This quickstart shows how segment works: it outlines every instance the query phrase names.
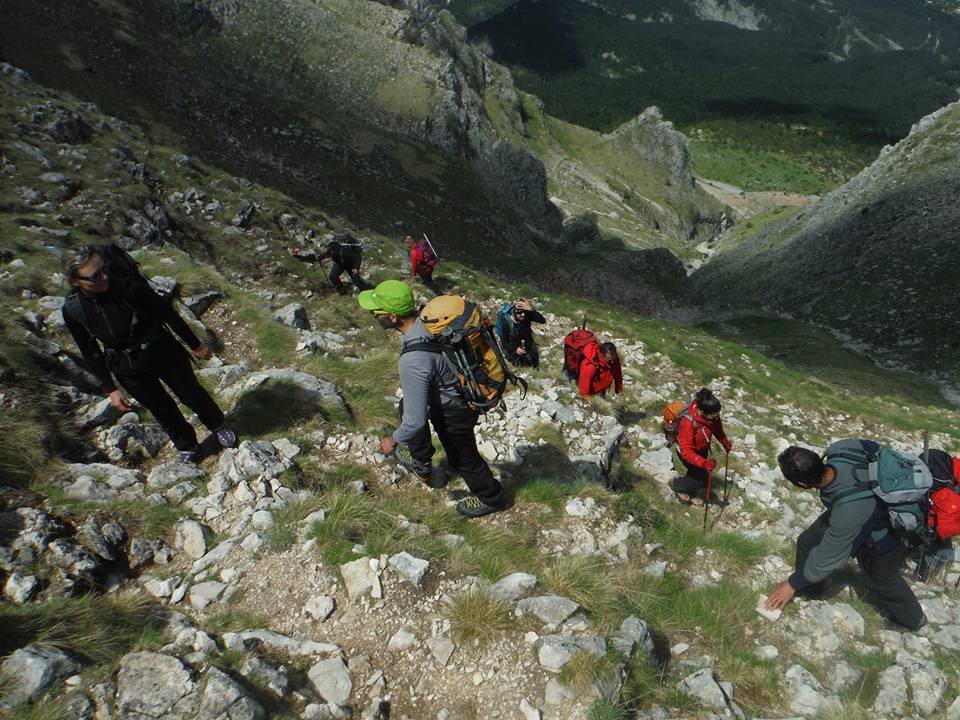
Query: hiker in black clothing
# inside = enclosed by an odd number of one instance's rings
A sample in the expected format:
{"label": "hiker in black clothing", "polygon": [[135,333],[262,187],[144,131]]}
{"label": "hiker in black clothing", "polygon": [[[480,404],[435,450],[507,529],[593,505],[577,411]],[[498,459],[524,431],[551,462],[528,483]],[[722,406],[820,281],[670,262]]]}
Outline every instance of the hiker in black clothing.
{"label": "hiker in black clothing", "polygon": [[362,245],[348,233],[343,233],[334,236],[329,242],[326,249],[321,252],[311,251],[305,251],[299,248],[289,248],[290,254],[300,261],[310,263],[320,263],[327,259],[331,260],[332,264],[329,276],[329,280],[337,292],[342,295],[347,294],[347,290],[340,278],[346,272],[355,286],[360,291],[369,289],[371,286],[363,280],[359,273],[362,261]]}
{"label": "hiker in black clothing", "polygon": [[512,364],[518,366],[539,367],[539,350],[534,339],[532,330],[531,323],[545,324],[546,320],[542,314],[535,310],[529,302],[521,298],[515,302],[504,305],[498,313],[496,323],[496,331],[505,354]]}
{"label": "hiker in black clothing", "polygon": [[196,358],[207,359],[212,356],[211,348],[199,340],[182,318],[156,293],[135,269],[127,282],[111,281],[110,262],[134,265],[124,251],[114,247],[84,245],[68,253],[65,270],[71,289],[62,310],[63,318],[88,366],[101,384],[101,388],[117,411],[126,412],[132,408],[117,383],[152,413],[179,452],[181,464],[198,460],[199,448],[195,429],[184,417],[177,404],[160,382],[165,384],[181,402],[195,412],[203,424],[214,433],[222,447],[236,447],[237,435],[226,423],[223,412],[195,377],[190,359],[183,347],[171,334],[170,329],[186,343]]}
{"label": "hiker in black clothing", "polygon": [[868,440],[844,440],[830,445],[824,457],[809,449],[791,445],[779,455],[778,462],[784,477],[797,487],[817,490],[826,511],[798,537],[795,571],[771,592],[764,604],[765,609],[782,609],[797,593],[814,597],[822,593],[829,575],[844,566],[850,557],[857,557],[869,595],[890,622],[901,629],[917,630],[926,623],[926,618],[916,597],[900,573],[906,548],[891,530],[888,511],[874,495],[859,497],[862,485],[858,479],[859,470],[850,464],[838,462],[824,462],[824,458],[837,452],[867,450],[875,455],[881,445]]}

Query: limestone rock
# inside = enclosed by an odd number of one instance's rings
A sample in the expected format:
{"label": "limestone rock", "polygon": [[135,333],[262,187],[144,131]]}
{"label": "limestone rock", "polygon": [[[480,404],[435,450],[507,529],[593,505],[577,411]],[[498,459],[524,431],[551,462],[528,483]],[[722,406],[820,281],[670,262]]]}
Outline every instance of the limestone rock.
{"label": "limestone rock", "polygon": [[217,668],[210,668],[205,675],[206,680],[200,702],[197,720],[259,720],[265,717],[265,710],[247,691],[244,687]]}
{"label": "limestone rock", "polygon": [[333,612],[335,608],[335,601],[332,597],[325,595],[311,597],[307,602],[305,606],[306,611],[314,620],[325,621]]}
{"label": "limestone rock", "polygon": [[207,543],[210,533],[205,527],[195,520],[185,518],[177,522],[174,528],[174,547],[182,551],[191,559],[196,560],[204,556],[207,551]]}
{"label": "limestone rock", "polygon": [[506,576],[493,584],[489,590],[490,595],[498,599],[506,601],[514,601],[528,594],[537,584],[537,577],[528,573],[517,572]]}
{"label": "limestone rock", "polygon": [[310,323],[306,309],[301,303],[291,303],[274,313],[274,319],[287,326],[295,329],[306,330],[310,330]]}
{"label": "limestone rock", "polygon": [[785,688],[791,712],[808,717],[813,717],[826,714],[833,710],[840,709],[840,700],[834,695],[829,694],[816,678],[804,668],[798,665],[793,665],[787,671],[784,677]]}
{"label": "limestone rock", "polygon": [[241,442],[238,448],[225,450],[221,456],[219,464],[219,471],[225,473],[228,478],[235,482],[256,478],[272,479],[292,467],[292,463],[269,441],[248,441]]}
{"label": "limestone rock", "polygon": [[532,614],[543,622],[557,627],[580,608],[579,604],[565,597],[550,595],[520,599],[515,610],[517,615]]}
{"label": "limestone rock", "polygon": [[339,706],[346,705],[349,701],[352,688],[352,682],[347,668],[342,659],[338,658],[333,658],[320,661],[312,666],[308,673],[309,681],[319,696],[326,701]]}
{"label": "limestone rock", "polygon": [[177,658],[167,655],[150,652],[130,653],[122,658],[117,679],[117,708],[121,719],[139,720],[149,718],[182,717],[195,717],[197,701],[195,695],[196,685],[191,671]]}
{"label": "limestone rock", "polygon": [[727,697],[714,676],[712,668],[705,668],[688,676],[678,683],[678,688],[683,692],[696,700],[703,708],[727,709]]}
{"label": "limestone rock", "polygon": [[391,568],[406,581],[414,585],[418,586],[422,583],[423,578],[429,567],[429,562],[425,560],[414,557],[406,552],[401,552],[390,557],[388,562]]}
{"label": "limestone rock", "polygon": [[116,425],[98,433],[98,442],[112,462],[138,462],[155,457],[168,441],[166,433],[158,426],[133,423]]}
{"label": "limestone rock", "polygon": [[154,467],[147,477],[147,487],[154,490],[164,490],[185,481],[202,481],[206,476],[206,472],[190,464],[164,463]]}
{"label": "limestone rock", "polygon": [[79,670],[79,665],[68,655],[60,649],[32,644],[12,653],[3,663],[2,672],[9,684],[4,686],[4,703],[11,706],[24,702],[31,702],[37,699],[47,688]]}
{"label": "limestone rock", "polygon": [[364,557],[344,564],[340,566],[340,573],[346,587],[349,598],[353,599],[368,595],[377,598],[382,597],[382,590],[379,578],[376,572],[371,566],[371,558]]}

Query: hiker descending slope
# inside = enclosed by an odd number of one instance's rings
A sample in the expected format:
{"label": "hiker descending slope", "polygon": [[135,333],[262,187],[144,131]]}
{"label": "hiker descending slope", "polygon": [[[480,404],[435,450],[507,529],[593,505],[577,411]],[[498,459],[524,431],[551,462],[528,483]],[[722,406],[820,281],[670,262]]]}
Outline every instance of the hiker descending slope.
{"label": "hiker descending slope", "polygon": [[593,395],[604,395],[612,385],[617,395],[622,391],[623,383],[621,363],[616,346],[611,342],[599,343],[593,333],[585,328],[586,322],[585,317],[582,325],[565,336],[563,341],[564,351],[564,372],[568,379],[576,383],[581,397],[587,398]]}
{"label": "hiker descending slope", "polygon": [[468,517],[478,517],[505,509],[509,504],[502,487],[479,452],[474,432],[480,413],[465,402],[457,375],[448,363],[427,326],[451,320],[437,312],[435,317],[427,314],[430,309],[455,312],[468,311],[462,298],[441,296],[427,305],[418,318],[411,288],[401,281],[386,280],[374,289],[362,292],[359,297],[359,305],[373,314],[381,328],[398,332],[404,337],[398,365],[403,398],[400,405],[401,425],[393,434],[382,439],[380,449],[386,455],[392,454],[431,488],[440,489],[446,485],[447,479],[439,469],[431,468],[434,449],[431,438],[431,425],[438,436],[453,470],[461,475],[474,495],[458,502],[458,513]]}
{"label": "hiker descending slope", "polygon": [[709,388],[701,388],[680,418],[676,431],[677,453],[687,472],[685,476],[677,478],[671,483],[671,488],[680,500],[699,506],[710,499],[706,495],[711,473],[717,466],[717,461],[708,457],[713,437],[715,437],[728,454],[732,448],[732,443],[726,436],[720,416],[722,406],[719,400]]}
{"label": "hiker descending slope", "polygon": [[918,458],[884,448],[874,441],[853,439],[836,442],[828,447],[824,456],[806,448],[791,446],[778,455],[778,463],[785,478],[797,487],[817,490],[826,510],[797,539],[795,571],[776,587],[764,602],[767,609],[782,609],[797,593],[809,598],[822,595],[827,577],[847,564],[848,557],[857,557],[870,598],[893,626],[913,630],[924,626],[926,618],[915,595],[900,573],[907,543],[918,524],[916,520],[895,520],[900,530],[894,531],[894,518],[900,517],[893,506],[881,500],[879,488],[891,478],[900,484],[913,483],[915,478],[929,490],[932,480],[929,470]]}
{"label": "hiker descending slope", "polygon": [[192,354],[199,359],[211,358],[212,349],[200,341],[171,305],[158,296],[137,269],[135,261],[124,251],[116,247],[83,245],[67,254],[65,272],[72,289],[66,298],[62,311],[63,318],[88,366],[97,378],[114,408],[124,413],[132,408],[117,383],[152,413],[179,452],[181,464],[198,460],[199,448],[195,429],[184,417],[176,402],[164,388],[164,383],[181,402],[195,412],[203,424],[214,433],[222,447],[236,447],[237,435],[225,422],[224,414],[196,378],[189,358],[183,347],[171,334],[171,329],[188,345]]}
{"label": "hiker descending slope", "polygon": [[411,273],[413,277],[418,277],[422,283],[435,294],[440,294],[440,290],[433,279],[433,272],[439,260],[432,245],[426,237],[416,241],[412,236],[406,235],[404,239],[404,245],[410,249],[410,255]]}
{"label": "hiker descending slope", "polygon": [[342,295],[348,293],[341,279],[343,274],[347,273],[355,287],[362,291],[371,287],[359,274],[362,262],[362,245],[348,233],[342,233],[334,236],[328,243],[326,249],[320,252],[309,250],[305,251],[299,248],[289,248],[290,255],[301,261],[313,264],[329,259],[332,263],[329,275],[329,279],[335,290]]}
{"label": "hiker descending slope", "polygon": [[496,323],[496,330],[502,346],[508,358],[513,364],[518,366],[539,367],[539,349],[534,339],[532,330],[531,323],[544,324],[546,321],[542,314],[535,310],[529,302],[522,298],[513,303],[505,304],[498,313]]}

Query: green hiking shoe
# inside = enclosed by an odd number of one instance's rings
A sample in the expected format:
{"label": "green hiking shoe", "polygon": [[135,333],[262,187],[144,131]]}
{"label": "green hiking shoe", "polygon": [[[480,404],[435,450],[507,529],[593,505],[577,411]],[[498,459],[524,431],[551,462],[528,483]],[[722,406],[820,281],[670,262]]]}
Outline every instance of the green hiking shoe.
{"label": "green hiking shoe", "polygon": [[457,512],[466,517],[471,518],[478,518],[486,515],[504,510],[510,506],[507,502],[497,506],[489,505],[475,496],[471,496],[458,502],[456,506]]}

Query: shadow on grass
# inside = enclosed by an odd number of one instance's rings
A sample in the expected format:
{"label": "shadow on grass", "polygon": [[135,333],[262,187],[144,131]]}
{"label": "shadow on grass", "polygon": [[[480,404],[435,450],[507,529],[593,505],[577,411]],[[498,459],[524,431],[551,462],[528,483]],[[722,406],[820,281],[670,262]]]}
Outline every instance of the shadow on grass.
{"label": "shadow on grass", "polygon": [[229,414],[228,420],[238,433],[245,435],[263,435],[306,423],[318,416],[325,420],[329,420],[329,414],[318,399],[310,398],[308,393],[295,383],[284,381],[272,381],[245,393],[238,399],[233,409]]}
{"label": "shadow on grass", "polygon": [[511,493],[522,495],[528,490],[538,497],[529,498],[547,502],[551,498],[539,497],[543,494],[553,495],[548,488],[553,488],[558,495],[568,495],[575,491],[576,487],[588,482],[603,482],[603,477],[597,464],[586,460],[572,460],[562,449],[550,444],[533,447],[526,451],[521,462],[510,469],[510,478],[505,480],[504,484]]}

